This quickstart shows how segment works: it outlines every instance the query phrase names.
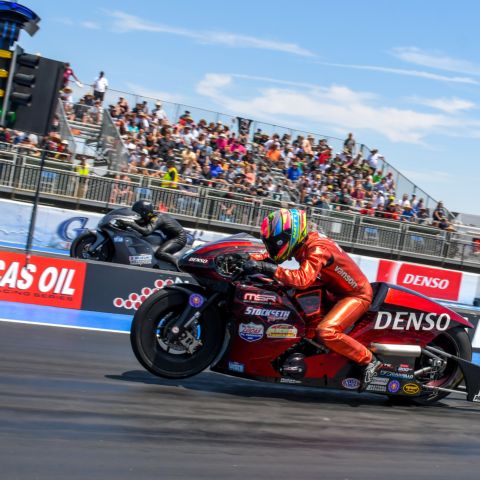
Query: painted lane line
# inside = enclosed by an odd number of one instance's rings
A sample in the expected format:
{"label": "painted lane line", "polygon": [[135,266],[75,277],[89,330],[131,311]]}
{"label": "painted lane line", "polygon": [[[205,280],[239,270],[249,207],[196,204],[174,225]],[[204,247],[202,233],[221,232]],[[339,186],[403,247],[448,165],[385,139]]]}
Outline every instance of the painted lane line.
{"label": "painted lane line", "polygon": [[98,328],[81,326],[72,325],[68,325],[53,323],[39,322],[24,320],[15,320],[3,318],[0,318],[0,322],[13,323],[44,326],[62,328],[73,329],[94,331],[114,333],[129,334],[129,332],[124,330],[118,330]]}

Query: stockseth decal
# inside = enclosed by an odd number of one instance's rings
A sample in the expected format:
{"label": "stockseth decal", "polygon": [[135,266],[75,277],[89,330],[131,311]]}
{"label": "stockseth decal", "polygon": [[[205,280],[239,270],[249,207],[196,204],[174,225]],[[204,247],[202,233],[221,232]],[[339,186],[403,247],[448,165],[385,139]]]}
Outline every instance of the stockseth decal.
{"label": "stockseth decal", "polygon": [[438,315],[434,313],[402,312],[397,312],[394,314],[391,312],[378,312],[375,322],[374,329],[379,330],[390,328],[390,329],[404,331],[408,330],[425,331],[429,331],[434,329],[438,331],[444,331],[448,329],[450,324],[451,319],[449,314],[443,313]]}
{"label": "stockseth decal", "polygon": [[239,373],[244,373],[244,370],[245,368],[244,364],[237,362],[229,361],[228,365],[228,369],[231,371]]}
{"label": "stockseth decal", "polygon": [[129,263],[132,265],[143,265],[148,264],[152,262],[152,255],[144,254],[141,255],[129,256]]}
{"label": "stockseth decal", "polygon": [[286,338],[293,338],[297,337],[298,332],[297,328],[291,325],[287,324],[277,324],[269,327],[266,332],[266,336],[269,338],[285,339]]}
{"label": "stockseth decal", "polygon": [[274,294],[264,294],[258,293],[248,292],[244,294],[243,299],[245,302],[252,303],[265,303],[263,304],[273,303],[277,302],[277,296]]}
{"label": "stockseth decal", "polygon": [[361,383],[358,379],[354,378],[346,378],[342,380],[342,385],[345,389],[354,390],[359,388]]}
{"label": "stockseth decal", "polygon": [[403,385],[403,392],[408,395],[415,395],[419,393],[420,391],[420,387],[416,384],[410,383]]}
{"label": "stockseth decal", "polygon": [[188,261],[193,263],[197,263],[206,264],[208,263],[208,259],[204,258],[194,257],[190,257]]}
{"label": "stockseth decal", "polygon": [[400,382],[396,380],[392,380],[388,383],[388,387],[387,388],[390,393],[397,393],[400,389]]}
{"label": "stockseth decal", "polygon": [[248,342],[254,342],[258,341],[262,339],[264,334],[264,329],[263,325],[251,322],[247,324],[241,323],[240,322],[238,334],[244,340]]}
{"label": "stockseth decal", "polygon": [[248,315],[260,316],[272,318],[280,320],[287,320],[291,312],[286,310],[278,310],[258,308],[249,306],[246,309],[244,313]]}

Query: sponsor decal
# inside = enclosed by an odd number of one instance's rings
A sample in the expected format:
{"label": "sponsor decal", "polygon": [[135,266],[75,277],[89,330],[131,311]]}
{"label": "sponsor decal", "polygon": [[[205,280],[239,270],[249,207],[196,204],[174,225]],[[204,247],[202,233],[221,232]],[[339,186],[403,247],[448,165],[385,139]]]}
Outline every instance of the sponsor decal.
{"label": "sponsor decal", "polygon": [[280,379],[280,383],[293,384],[301,384],[302,382],[298,380],[293,379],[291,378],[283,377],[281,378]]}
{"label": "sponsor decal", "polygon": [[412,383],[408,383],[403,386],[403,392],[408,395],[415,395],[419,393],[420,391],[420,387],[416,384]]}
{"label": "sponsor decal", "polygon": [[248,342],[253,342],[258,341],[263,338],[264,333],[264,329],[263,325],[251,322],[247,324],[241,323],[240,322],[238,334],[244,340]]}
{"label": "sponsor decal", "polygon": [[448,329],[451,321],[450,315],[446,313],[439,314],[419,312],[395,312],[395,313],[384,311],[377,314],[375,321],[374,329],[380,330],[389,328],[393,330],[406,331],[406,330],[425,331],[429,331],[434,329],[438,331],[444,331]]}
{"label": "sponsor decal", "polygon": [[261,316],[266,317],[273,320],[285,320],[289,317],[291,312],[286,310],[279,310],[259,308],[250,306],[246,308],[244,313],[247,315]]}
{"label": "sponsor decal", "polygon": [[398,372],[409,372],[411,369],[410,365],[406,364],[400,364],[398,368],[397,369]]}
{"label": "sponsor decal", "polygon": [[458,301],[462,278],[462,273],[458,271],[448,270],[437,268],[386,260],[380,260],[376,281],[384,281],[406,287],[431,297],[454,301]]}
{"label": "sponsor decal", "polygon": [[0,300],[77,309],[81,308],[86,268],[86,263],[80,262],[32,255],[27,266],[25,255],[11,252],[1,251],[0,256]]}
{"label": "sponsor decal", "polygon": [[151,295],[166,286],[167,286],[179,283],[188,283],[182,279],[178,277],[174,278],[159,279],[155,280],[153,287],[145,287],[141,289],[140,293],[134,292],[130,292],[126,299],[119,297],[114,298],[113,303],[114,307],[119,308],[124,308],[128,310],[137,310],[146,299]]}
{"label": "sponsor decal", "polygon": [[129,263],[132,265],[143,265],[152,263],[152,255],[146,254],[140,254],[142,255],[129,256]]}
{"label": "sponsor decal", "polygon": [[192,263],[197,263],[206,264],[208,263],[208,259],[204,258],[194,257],[190,257],[188,261]]}
{"label": "sponsor decal", "polygon": [[386,393],[387,389],[386,385],[377,385],[373,383],[371,383],[366,387],[366,391],[368,391],[380,393]]}
{"label": "sponsor decal", "polygon": [[397,378],[407,380],[411,380],[414,378],[413,374],[410,374],[399,372],[384,370],[380,370],[380,375],[391,378]]}
{"label": "sponsor decal", "polygon": [[390,379],[388,378],[379,377],[377,376],[378,377],[374,377],[370,383],[370,384],[375,385],[381,385],[386,386]]}
{"label": "sponsor decal", "polygon": [[244,373],[245,368],[244,364],[238,362],[230,361],[229,361],[228,365],[228,369],[231,371],[239,373]]}
{"label": "sponsor decal", "polygon": [[387,388],[389,393],[397,393],[400,389],[400,382],[396,380],[391,380],[388,384]]}
{"label": "sponsor decal", "polygon": [[121,236],[114,236],[113,238],[113,242],[116,243],[122,243],[124,242],[124,238]]}
{"label": "sponsor decal", "polygon": [[284,338],[282,339],[289,338],[296,338],[298,331],[296,327],[288,324],[277,324],[269,327],[266,332],[266,336],[269,338],[279,338],[277,339]]}
{"label": "sponsor decal", "polygon": [[189,304],[194,308],[199,308],[203,305],[204,301],[204,297],[198,294],[191,294],[189,298]]}
{"label": "sponsor decal", "polygon": [[345,282],[355,289],[358,287],[358,283],[346,272],[339,266],[335,266],[335,273],[337,273],[341,278],[345,280]]}
{"label": "sponsor decal", "polygon": [[256,303],[265,303],[265,304],[278,302],[277,301],[277,295],[273,294],[266,294],[258,293],[248,292],[244,294],[243,299],[245,302]]}
{"label": "sponsor decal", "polygon": [[346,378],[342,380],[342,385],[345,389],[354,390],[359,388],[361,381],[355,378]]}

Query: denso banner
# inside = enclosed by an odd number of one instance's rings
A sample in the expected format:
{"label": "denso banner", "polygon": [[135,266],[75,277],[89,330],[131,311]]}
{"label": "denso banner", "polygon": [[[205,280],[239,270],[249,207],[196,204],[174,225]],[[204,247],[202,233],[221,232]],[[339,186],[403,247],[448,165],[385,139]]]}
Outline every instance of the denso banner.
{"label": "denso banner", "polygon": [[393,283],[413,290],[433,298],[458,302],[462,279],[462,272],[421,265],[388,260],[379,260],[377,276],[377,281]]}
{"label": "denso banner", "polygon": [[86,267],[86,263],[58,258],[36,256],[32,256],[26,265],[26,256],[19,253],[0,251],[0,300],[24,303],[77,309],[81,308]]}

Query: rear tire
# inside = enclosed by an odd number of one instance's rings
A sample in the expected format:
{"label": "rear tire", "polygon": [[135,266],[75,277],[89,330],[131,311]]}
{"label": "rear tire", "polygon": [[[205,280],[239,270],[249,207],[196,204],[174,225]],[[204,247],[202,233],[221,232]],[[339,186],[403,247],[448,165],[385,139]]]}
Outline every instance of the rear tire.
{"label": "rear tire", "polygon": [[172,379],[177,379],[191,377],[208,368],[218,354],[222,345],[224,336],[224,327],[219,313],[216,307],[211,306],[204,311],[199,319],[196,331],[201,344],[193,353],[182,352],[181,346],[168,344],[164,337],[165,323],[177,318],[188,304],[188,295],[182,292],[171,290],[161,290],[148,298],[137,311],[133,319],[130,336],[132,349],[137,359],[148,371],[157,376]]}
{"label": "rear tire", "polygon": [[[455,327],[437,336],[429,345],[466,360],[471,361],[472,355],[472,347],[468,335],[463,327]],[[463,375],[461,369],[455,361],[449,359],[439,378],[433,381],[426,381],[425,385],[435,386],[450,389],[455,389],[463,380]],[[408,398],[406,397],[390,397],[393,399],[400,399],[419,405],[430,405],[441,400],[449,395],[449,392],[433,392],[425,391],[425,393],[417,397]],[[415,366],[415,371],[427,365],[427,358],[422,354],[417,360]]]}

